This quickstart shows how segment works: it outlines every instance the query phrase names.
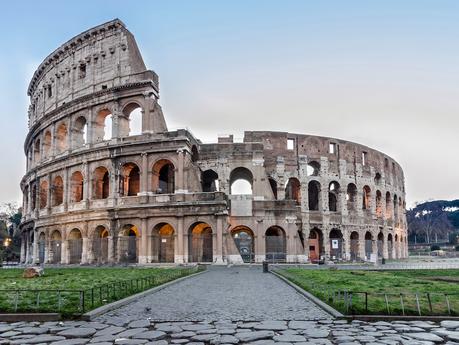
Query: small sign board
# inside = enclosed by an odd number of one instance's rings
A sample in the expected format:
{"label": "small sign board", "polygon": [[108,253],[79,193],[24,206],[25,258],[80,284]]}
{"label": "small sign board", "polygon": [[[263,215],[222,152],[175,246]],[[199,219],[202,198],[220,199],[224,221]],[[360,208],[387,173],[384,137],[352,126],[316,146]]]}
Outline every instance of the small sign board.
{"label": "small sign board", "polygon": [[162,243],[166,243],[167,241],[168,240],[163,238],[161,241]]}
{"label": "small sign board", "polygon": [[339,249],[339,241],[336,239],[332,239],[332,249]]}

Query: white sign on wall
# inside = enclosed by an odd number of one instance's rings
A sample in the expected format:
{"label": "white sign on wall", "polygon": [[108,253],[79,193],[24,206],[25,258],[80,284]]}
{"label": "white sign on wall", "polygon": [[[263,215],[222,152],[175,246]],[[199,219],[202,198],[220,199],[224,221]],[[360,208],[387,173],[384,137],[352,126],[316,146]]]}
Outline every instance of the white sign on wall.
{"label": "white sign on wall", "polygon": [[339,249],[339,241],[336,239],[332,239],[332,249]]}

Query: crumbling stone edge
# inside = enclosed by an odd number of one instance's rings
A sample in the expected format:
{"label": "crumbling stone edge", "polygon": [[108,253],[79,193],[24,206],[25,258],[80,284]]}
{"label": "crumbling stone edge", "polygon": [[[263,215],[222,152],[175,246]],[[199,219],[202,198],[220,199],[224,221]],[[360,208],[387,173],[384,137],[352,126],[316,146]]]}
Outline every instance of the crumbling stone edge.
{"label": "crumbling stone edge", "polygon": [[287,279],[278,273],[274,271],[270,270],[269,272],[285,282],[285,283],[289,285],[306,298],[310,300],[332,316],[336,318],[344,318],[343,314],[313,295]]}
{"label": "crumbling stone edge", "polygon": [[184,280],[207,272],[207,270],[199,272],[179,278],[161,285],[141,292],[127,297],[113,302],[102,306],[92,310],[82,315],[81,315],[80,319],[84,320],[89,321],[98,316],[109,311],[116,309],[125,305],[137,299],[145,296],[149,294],[154,293],[174,284],[178,283]]}

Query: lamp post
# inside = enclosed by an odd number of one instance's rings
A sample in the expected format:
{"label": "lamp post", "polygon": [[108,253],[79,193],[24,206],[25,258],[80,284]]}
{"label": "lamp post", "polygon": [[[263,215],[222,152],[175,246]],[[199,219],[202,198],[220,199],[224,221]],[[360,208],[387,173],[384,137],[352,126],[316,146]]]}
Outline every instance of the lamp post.
{"label": "lamp post", "polygon": [[4,239],[3,243],[4,249],[5,247],[4,252],[4,259],[7,264],[8,254],[8,249],[10,245],[12,240],[10,240],[12,239],[7,237],[7,238]]}

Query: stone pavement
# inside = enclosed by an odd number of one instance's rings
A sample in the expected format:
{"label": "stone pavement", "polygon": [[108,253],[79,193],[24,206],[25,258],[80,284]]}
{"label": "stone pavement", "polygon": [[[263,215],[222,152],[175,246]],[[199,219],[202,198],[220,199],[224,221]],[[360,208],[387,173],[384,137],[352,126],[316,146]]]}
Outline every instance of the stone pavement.
{"label": "stone pavement", "polygon": [[132,320],[149,318],[154,321],[206,321],[229,320],[237,321],[244,320],[297,320],[330,318],[329,314],[301,295],[283,281],[271,274],[262,273],[260,267],[241,266],[228,268],[224,267],[211,266],[206,273],[185,280],[142,298],[126,306],[104,315],[96,320],[103,322],[113,319]]}
{"label": "stone pavement", "polygon": [[176,344],[199,345],[222,344],[281,345],[329,345],[333,344],[348,345],[436,345],[445,344],[452,345],[459,344],[459,321],[444,321],[439,324],[419,321],[369,322],[324,319],[313,321],[269,321],[251,322],[245,321],[185,322],[160,322],[156,323],[143,319],[127,323],[120,320],[116,323],[85,322],[79,321],[32,323],[21,322],[12,324],[0,323],[0,344],[76,345],[80,344],[101,345],[122,345],[135,344],[158,345]]}

